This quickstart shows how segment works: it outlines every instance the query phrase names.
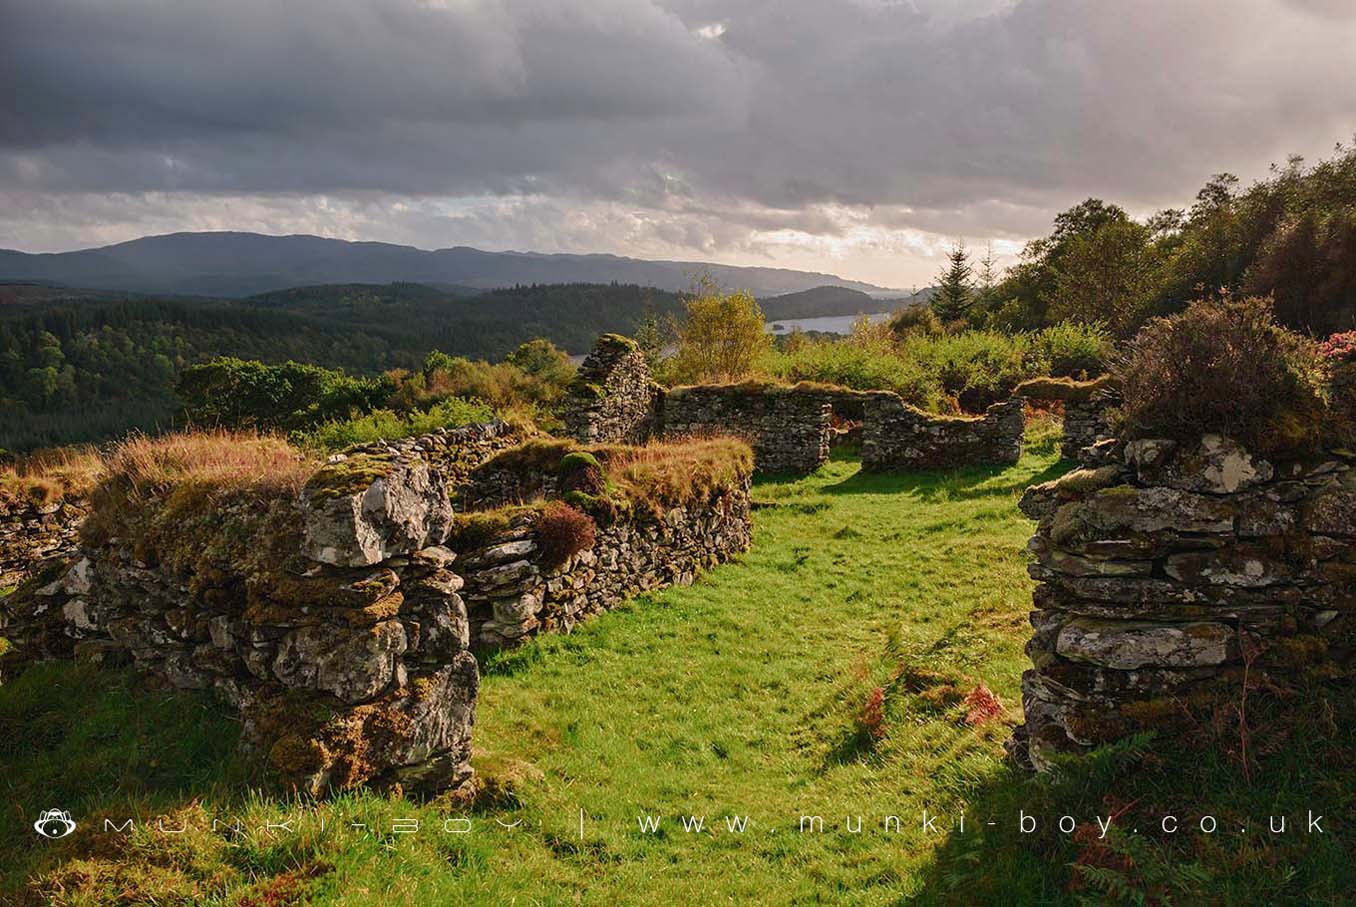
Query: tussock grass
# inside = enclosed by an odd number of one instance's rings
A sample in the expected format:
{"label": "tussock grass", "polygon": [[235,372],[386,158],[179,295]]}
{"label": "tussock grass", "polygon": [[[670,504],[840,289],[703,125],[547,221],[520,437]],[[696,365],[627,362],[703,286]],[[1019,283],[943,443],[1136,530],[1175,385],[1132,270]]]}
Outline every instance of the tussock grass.
{"label": "tussock grass", "polygon": [[68,496],[86,494],[97,482],[104,472],[103,458],[94,447],[78,446],[38,451],[11,463],[0,465],[0,505],[28,502],[44,505],[57,503]]}

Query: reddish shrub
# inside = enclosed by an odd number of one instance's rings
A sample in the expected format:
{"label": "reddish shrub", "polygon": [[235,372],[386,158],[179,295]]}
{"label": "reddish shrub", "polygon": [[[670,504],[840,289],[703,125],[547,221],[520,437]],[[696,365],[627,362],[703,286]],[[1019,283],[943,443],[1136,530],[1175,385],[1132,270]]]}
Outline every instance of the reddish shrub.
{"label": "reddish shrub", "polygon": [[588,549],[594,544],[597,526],[592,517],[563,502],[553,501],[545,505],[535,525],[539,545],[542,550],[544,563],[548,566],[558,566],[579,552]]}
{"label": "reddish shrub", "polygon": [[981,683],[965,696],[964,703],[967,711],[964,720],[965,724],[972,726],[979,726],[1002,717],[1005,712],[1004,707],[999,699],[986,685]]}
{"label": "reddish shrub", "polygon": [[1356,331],[1347,331],[1347,332],[1332,334],[1320,346],[1320,354],[1329,361],[1344,362],[1356,360]]}
{"label": "reddish shrub", "polygon": [[1315,343],[1276,324],[1269,299],[1224,299],[1195,303],[1179,315],[1151,320],[1134,340],[1115,373],[1123,395],[1121,410],[1126,437],[1164,437],[1191,442],[1212,431],[1229,437],[1266,456],[1301,453],[1320,444],[1328,420],[1325,366]]}
{"label": "reddish shrub", "polygon": [[883,688],[877,686],[868,698],[859,721],[859,725],[862,732],[873,741],[881,739],[884,735],[884,708],[885,692]]}

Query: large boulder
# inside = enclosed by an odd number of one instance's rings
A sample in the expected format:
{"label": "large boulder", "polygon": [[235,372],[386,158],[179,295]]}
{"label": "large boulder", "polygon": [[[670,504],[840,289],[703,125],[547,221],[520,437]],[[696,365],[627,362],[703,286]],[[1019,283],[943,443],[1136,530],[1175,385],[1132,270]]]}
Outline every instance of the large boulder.
{"label": "large boulder", "polygon": [[443,483],[420,458],[384,459],[378,455],[362,454],[335,461],[318,471],[302,490],[301,501],[304,523],[303,553],[313,561],[340,566],[363,566],[376,564],[398,553],[409,553],[445,540],[453,517],[453,507]]}

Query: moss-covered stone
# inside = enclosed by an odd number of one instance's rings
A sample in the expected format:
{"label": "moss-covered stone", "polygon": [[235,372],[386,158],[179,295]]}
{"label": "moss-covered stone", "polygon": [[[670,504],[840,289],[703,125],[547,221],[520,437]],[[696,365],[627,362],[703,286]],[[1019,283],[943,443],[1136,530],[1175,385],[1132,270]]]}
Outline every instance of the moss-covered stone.
{"label": "moss-covered stone", "polygon": [[350,456],[342,460],[328,464],[313,474],[304,487],[304,491],[312,500],[319,501],[342,498],[362,491],[378,480],[389,475],[394,465],[394,458],[385,455],[364,453]]}

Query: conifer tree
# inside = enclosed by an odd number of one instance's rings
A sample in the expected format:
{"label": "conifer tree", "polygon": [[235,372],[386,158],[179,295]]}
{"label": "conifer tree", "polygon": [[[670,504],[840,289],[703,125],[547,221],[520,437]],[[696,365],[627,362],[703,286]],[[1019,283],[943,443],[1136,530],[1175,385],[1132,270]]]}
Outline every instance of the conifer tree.
{"label": "conifer tree", "polygon": [[947,324],[965,318],[973,299],[972,271],[967,250],[961,242],[956,242],[948,256],[948,264],[940,273],[938,279],[938,287],[931,299],[930,303],[934,312],[943,323]]}

